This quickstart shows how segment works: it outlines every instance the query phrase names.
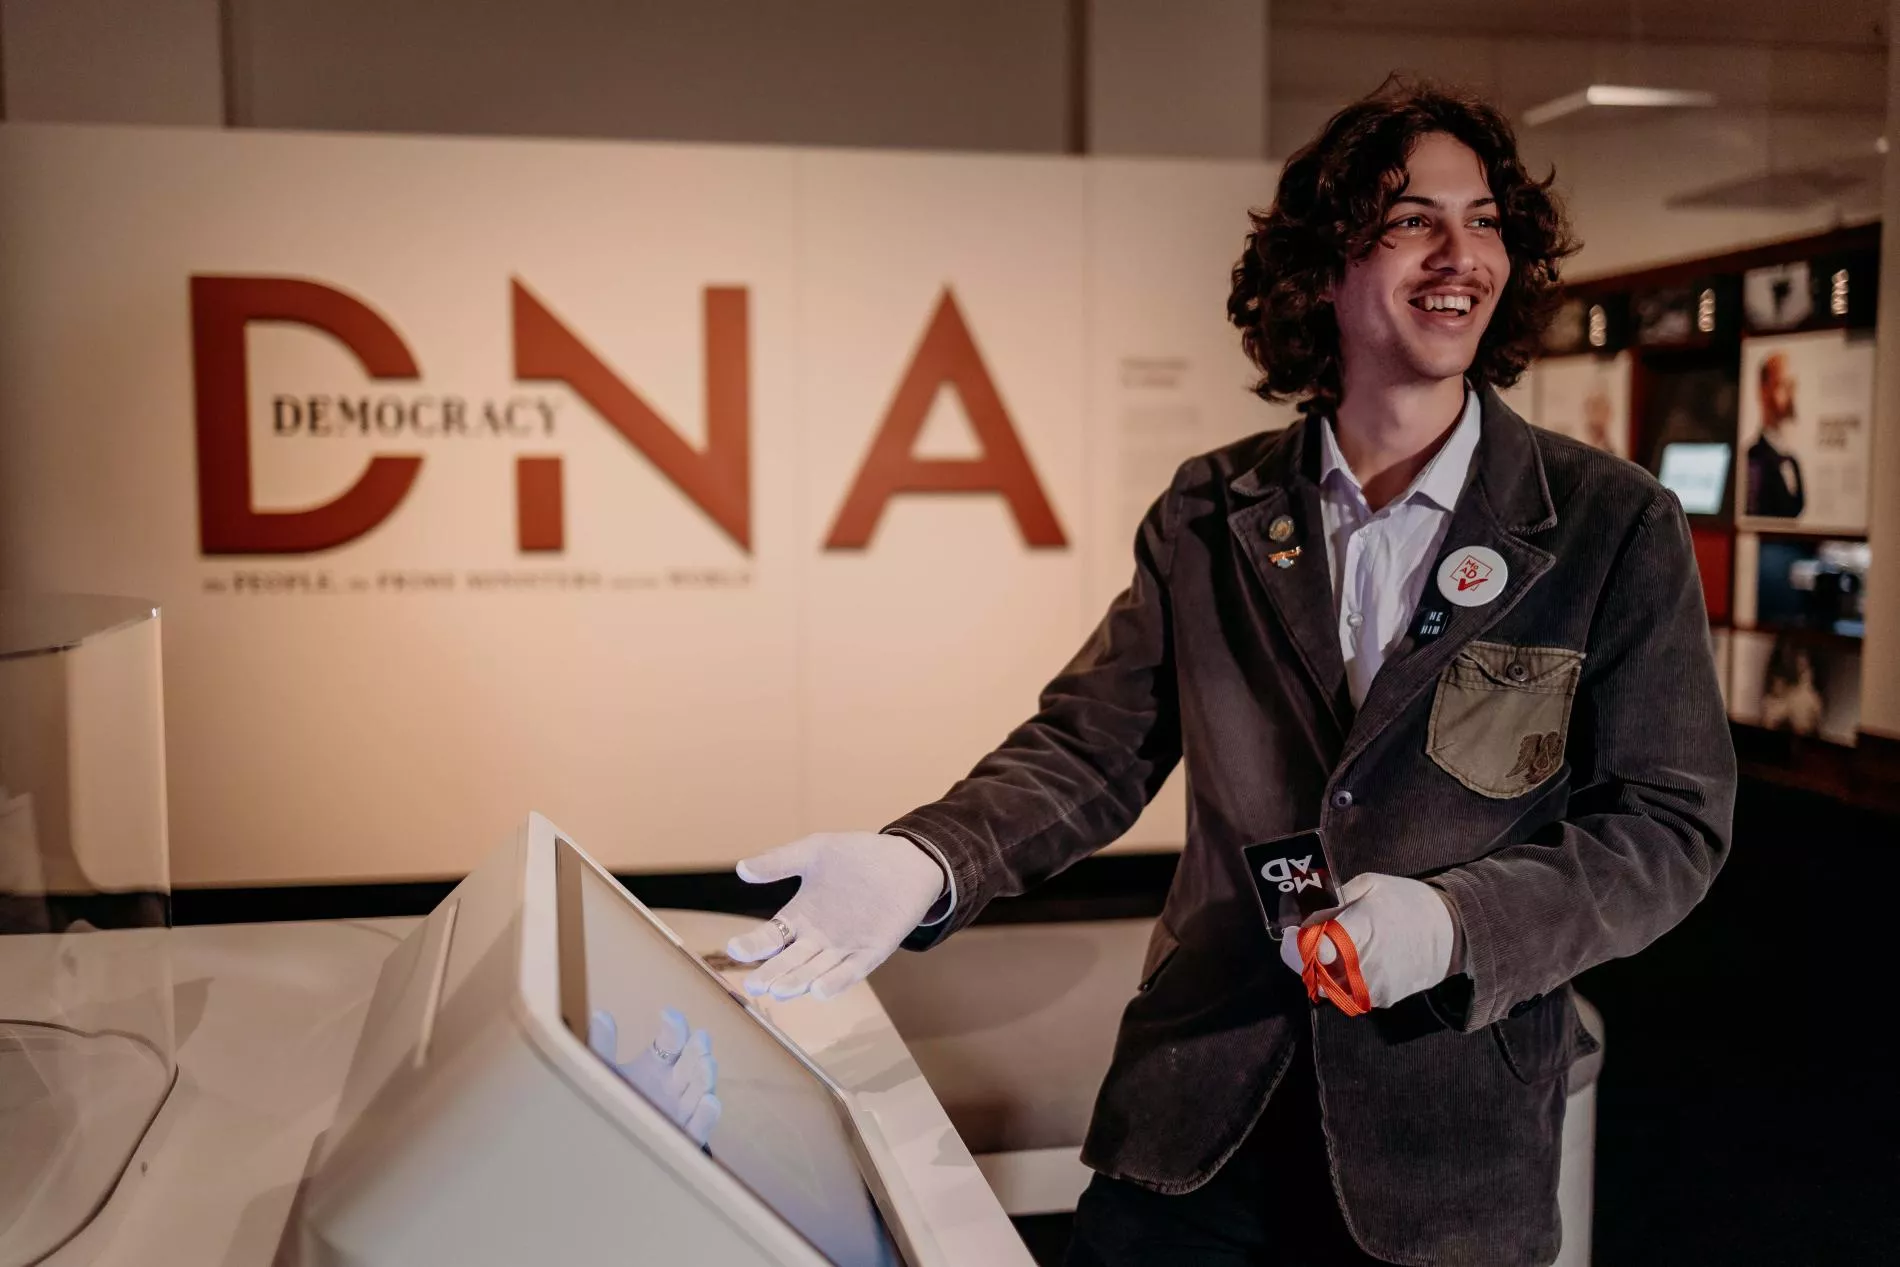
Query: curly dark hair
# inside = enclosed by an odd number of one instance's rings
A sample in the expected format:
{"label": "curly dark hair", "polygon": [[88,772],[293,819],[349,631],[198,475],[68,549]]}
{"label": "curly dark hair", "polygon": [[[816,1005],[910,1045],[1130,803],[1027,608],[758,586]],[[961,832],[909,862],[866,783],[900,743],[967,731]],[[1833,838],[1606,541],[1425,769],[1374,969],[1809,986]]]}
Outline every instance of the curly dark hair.
{"label": "curly dark hair", "polygon": [[1287,160],[1272,207],[1249,212],[1252,228],[1233,274],[1228,313],[1252,362],[1263,372],[1254,391],[1270,401],[1304,398],[1310,408],[1334,408],[1342,391],[1338,324],[1327,292],[1342,278],[1348,261],[1366,257],[1377,247],[1392,200],[1404,190],[1406,161],[1416,140],[1430,133],[1445,133],[1476,152],[1498,204],[1503,241],[1511,263],[1511,274],[1482,338],[1470,373],[1475,380],[1506,388],[1516,382],[1536,352],[1544,330],[1560,303],[1559,263],[1578,249],[1549,176],[1537,181],[1525,171],[1511,126],[1498,110],[1472,94],[1442,85],[1394,78],[1332,117],[1317,137]]}

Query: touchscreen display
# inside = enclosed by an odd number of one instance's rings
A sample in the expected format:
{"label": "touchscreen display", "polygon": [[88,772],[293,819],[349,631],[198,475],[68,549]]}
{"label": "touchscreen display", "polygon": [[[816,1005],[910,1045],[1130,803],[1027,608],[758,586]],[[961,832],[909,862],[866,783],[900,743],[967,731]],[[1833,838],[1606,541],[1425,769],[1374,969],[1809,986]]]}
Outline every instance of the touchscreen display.
{"label": "touchscreen display", "polygon": [[722,982],[666,937],[616,883],[597,872],[563,842],[556,845],[561,1003],[564,1024],[633,1088],[833,1263],[845,1267],[881,1267],[902,1262],[858,1164],[854,1130],[838,1098]]}

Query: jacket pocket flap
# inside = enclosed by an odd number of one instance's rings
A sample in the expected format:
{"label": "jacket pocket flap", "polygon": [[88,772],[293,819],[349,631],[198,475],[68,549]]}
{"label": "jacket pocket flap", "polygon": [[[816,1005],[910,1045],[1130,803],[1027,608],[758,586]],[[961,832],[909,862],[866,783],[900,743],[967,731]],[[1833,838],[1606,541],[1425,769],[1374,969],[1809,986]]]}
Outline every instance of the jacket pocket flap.
{"label": "jacket pocket flap", "polygon": [[1502,1054],[1509,1068],[1520,1081],[1533,1084],[1552,1077],[1568,1068],[1575,1050],[1575,1032],[1580,1026],[1566,990],[1560,989],[1521,1004],[1492,1028]]}
{"label": "jacket pocket flap", "polygon": [[1583,652],[1559,647],[1524,647],[1498,643],[1473,642],[1460,649],[1447,674],[1459,685],[1555,694],[1564,694],[1574,690],[1584,656]]}

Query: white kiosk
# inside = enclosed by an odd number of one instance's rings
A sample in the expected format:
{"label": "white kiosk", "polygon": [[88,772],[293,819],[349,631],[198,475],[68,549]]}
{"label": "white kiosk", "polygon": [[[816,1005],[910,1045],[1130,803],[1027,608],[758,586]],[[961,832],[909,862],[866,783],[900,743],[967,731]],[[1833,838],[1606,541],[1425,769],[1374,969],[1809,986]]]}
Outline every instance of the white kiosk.
{"label": "white kiosk", "polygon": [[[304,1266],[455,1263],[463,1267],[519,1267],[555,1254],[563,1264],[646,1262],[695,1267],[762,1264],[937,1267],[946,1264],[872,1119],[644,907],[545,819],[535,814],[514,841],[465,879],[390,957],[382,971],[340,1101],[305,1196],[301,1235]],[[677,1059],[669,1009],[703,1032],[695,1079],[649,1099],[637,1064]],[[617,1027],[620,1067],[607,1058]]]}

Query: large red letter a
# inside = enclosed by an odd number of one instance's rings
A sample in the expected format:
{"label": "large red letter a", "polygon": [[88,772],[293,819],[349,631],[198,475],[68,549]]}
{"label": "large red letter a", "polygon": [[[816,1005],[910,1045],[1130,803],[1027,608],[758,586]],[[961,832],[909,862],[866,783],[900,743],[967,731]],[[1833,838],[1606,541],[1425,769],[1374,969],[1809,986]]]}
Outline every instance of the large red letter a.
{"label": "large red letter a", "polygon": [[[996,492],[1006,500],[1028,545],[1058,549],[1067,543],[950,290],[946,288],[827,540],[827,550],[866,548],[888,500],[900,492]],[[912,453],[938,387],[946,383],[956,390],[984,452],[976,459],[918,459]]]}

